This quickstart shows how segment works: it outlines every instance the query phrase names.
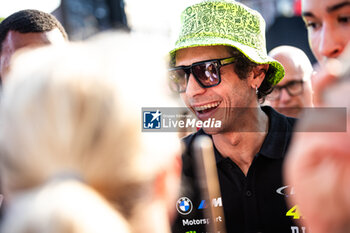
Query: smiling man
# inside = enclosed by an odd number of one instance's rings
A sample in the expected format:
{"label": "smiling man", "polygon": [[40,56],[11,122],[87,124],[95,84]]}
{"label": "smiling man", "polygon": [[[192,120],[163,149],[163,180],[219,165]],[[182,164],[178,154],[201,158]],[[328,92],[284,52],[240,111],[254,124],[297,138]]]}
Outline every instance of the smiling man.
{"label": "smiling man", "polygon": [[[284,193],[277,191],[283,189],[282,164],[291,136],[294,120],[280,114],[270,107],[260,107],[259,104],[278,82],[283,78],[284,72],[282,65],[267,55],[265,41],[265,22],[259,13],[235,1],[223,0],[202,1],[183,10],[180,34],[170,55],[173,59],[173,65],[169,70],[173,88],[178,91],[188,108],[202,121],[212,118],[222,121],[221,128],[204,128],[184,139],[186,150],[183,156],[183,182],[184,192],[177,204],[179,216],[173,228],[173,232],[206,232],[205,228],[212,221],[221,222],[224,216],[216,216],[215,220],[207,220],[202,213],[207,205],[212,205],[214,209],[223,206],[227,232],[293,232],[299,229],[292,220],[298,218],[295,209],[289,210],[286,205]],[[198,187],[199,182],[196,177],[193,143],[201,135],[209,135],[213,142],[217,169],[222,196],[211,200],[202,200]]]}

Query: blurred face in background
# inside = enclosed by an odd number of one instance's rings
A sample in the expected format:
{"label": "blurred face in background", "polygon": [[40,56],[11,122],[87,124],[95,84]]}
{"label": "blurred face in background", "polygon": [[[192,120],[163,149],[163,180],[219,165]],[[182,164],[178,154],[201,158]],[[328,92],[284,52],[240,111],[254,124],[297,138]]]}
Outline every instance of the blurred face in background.
{"label": "blurred face in background", "polygon": [[9,70],[10,62],[12,55],[19,49],[26,47],[35,47],[52,44],[59,44],[65,42],[66,40],[58,28],[52,30],[47,32],[26,33],[22,33],[15,31],[9,31],[6,36],[1,46],[0,61],[0,76],[3,82],[4,77]]}
{"label": "blurred face in background", "polygon": [[272,93],[267,96],[267,101],[271,106],[284,115],[297,118],[304,108],[313,106],[312,99],[312,90],[311,83],[312,65],[304,52],[296,47],[288,46],[281,46],[272,50],[269,54],[270,56],[281,63],[285,70],[285,77],[277,84]]}
{"label": "blurred face in background", "polygon": [[348,43],[350,39],[350,0],[302,0],[302,13],[303,19],[307,27],[310,46],[318,62],[322,64],[329,58],[336,58],[341,54]]}

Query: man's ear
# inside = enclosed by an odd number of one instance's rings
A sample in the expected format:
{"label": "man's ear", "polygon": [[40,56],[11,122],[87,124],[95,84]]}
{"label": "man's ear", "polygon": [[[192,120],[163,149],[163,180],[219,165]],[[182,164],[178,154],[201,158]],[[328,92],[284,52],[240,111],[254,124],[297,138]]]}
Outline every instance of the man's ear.
{"label": "man's ear", "polygon": [[269,64],[260,64],[262,65],[258,65],[252,69],[254,70],[252,71],[254,75],[250,76],[250,84],[252,88],[259,88],[265,77],[268,69],[269,68]]}

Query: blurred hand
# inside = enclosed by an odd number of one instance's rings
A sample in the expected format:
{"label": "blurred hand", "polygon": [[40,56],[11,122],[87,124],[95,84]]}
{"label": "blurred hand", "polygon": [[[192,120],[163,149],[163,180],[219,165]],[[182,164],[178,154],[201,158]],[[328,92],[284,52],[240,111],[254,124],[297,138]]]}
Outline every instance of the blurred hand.
{"label": "blurred hand", "polygon": [[[298,205],[302,217],[305,225],[309,228],[307,231],[320,233],[339,232],[350,232],[350,149],[350,116],[348,112],[346,121],[340,121],[337,115],[332,113],[328,115],[314,113],[303,116],[298,123],[297,128],[299,132],[295,133],[290,148],[285,165],[285,170],[286,184],[293,186],[295,193],[289,200],[291,205]],[[344,75],[347,64],[343,63],[342,60],[329,60],[323,66],[317,68],[312,80],[314,92],[314,103],[316,107],[340,107],[349,109],[350,105],[350,75]],[[332,128],[346,123],[345,132],[335,132]],[[322,132],[311,132],[318,128],[327,129]]]}
{"label": "blurred hand", "polygon": [[350,181],[350,147],[346,146],[350,141],[349,128],[348,132],[342,133],[328,132],[320,133],[316,132],[312,133],[310,132],[296,133],[285,165],[285,171],[286,183],[294,187],[295,195],[291,196],[290,202],[291,206],[298,205],[301,215],[312,232],[324,233],[335,232],[339,232],[337,228],[349,223],[350,215],[350,197],[349,193]]}

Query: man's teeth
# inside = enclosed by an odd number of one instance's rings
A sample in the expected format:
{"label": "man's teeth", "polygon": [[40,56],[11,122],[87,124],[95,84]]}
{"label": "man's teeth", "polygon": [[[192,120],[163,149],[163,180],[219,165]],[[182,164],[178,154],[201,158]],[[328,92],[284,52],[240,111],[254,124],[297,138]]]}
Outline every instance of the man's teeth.
{"label": "man's teeth", "polygon": [[215,102],[217,103],[213,103],[209,104],[196,107],[194,107],[195,111],[203,111],[208,109],[211,108],[217,107],[220,103],[221,102]]}

